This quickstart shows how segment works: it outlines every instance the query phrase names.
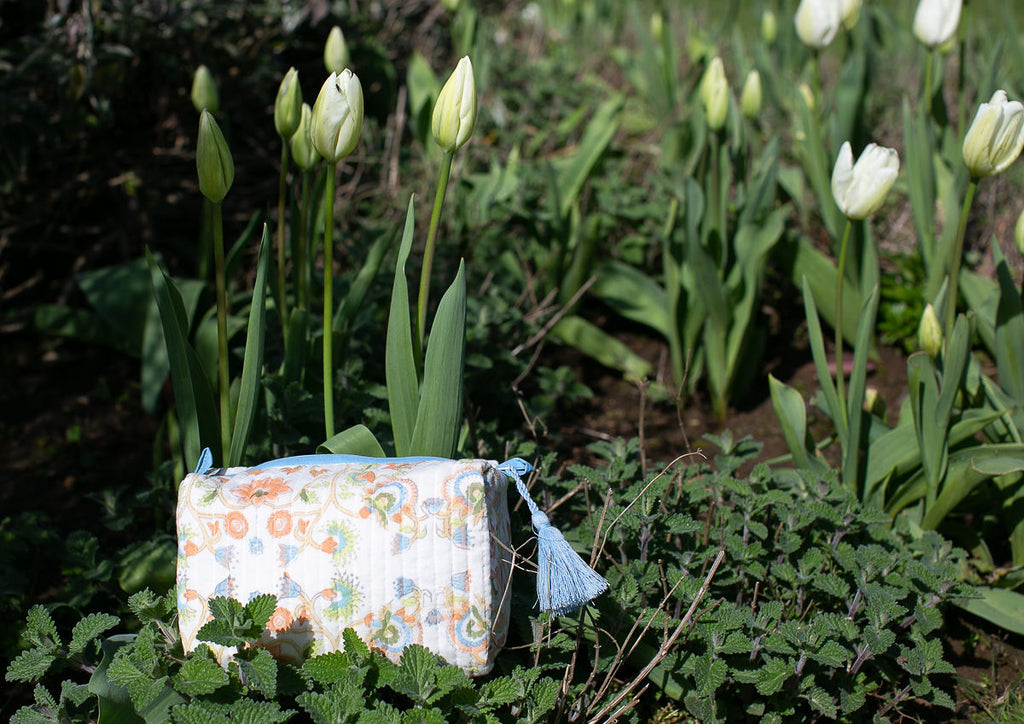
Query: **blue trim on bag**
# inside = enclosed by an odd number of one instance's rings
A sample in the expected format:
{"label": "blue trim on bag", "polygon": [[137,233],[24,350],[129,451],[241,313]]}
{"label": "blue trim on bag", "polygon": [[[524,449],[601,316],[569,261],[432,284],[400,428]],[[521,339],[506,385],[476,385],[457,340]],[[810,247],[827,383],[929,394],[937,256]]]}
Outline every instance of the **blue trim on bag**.
{"label": "blue trim on bag", "polygon": [[310,454],[281,458],[250,467],[245,470],[258,470],[267,468],[284,467],[300,465],[321,465],[347,463],[364,463],[373,464],[396,463],[414,463],[428,461],[447,461],[447,458],[424,456],[394,457],[379,457],[344,454]]}

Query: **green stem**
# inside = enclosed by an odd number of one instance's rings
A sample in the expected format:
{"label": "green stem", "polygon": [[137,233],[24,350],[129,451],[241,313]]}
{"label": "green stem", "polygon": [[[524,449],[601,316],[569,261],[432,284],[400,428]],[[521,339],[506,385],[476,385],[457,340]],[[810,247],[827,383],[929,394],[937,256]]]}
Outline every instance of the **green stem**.
{"label": "green stem", "polygon": [[820,118],[823,107],[823,99],[821,94],[820,71],[819,51],[815,49],[812,53],[812,90],[815,104],[814,113],[815,119]]}
{"label": "green stem", "polygon": [[198,262],[198,278],[204,282],[208,279],[209,271],[209,259],[211,252],[211,210],[212,202],[204,196],[201,212],[200,244]]}
{"label": "green stem", "polygon": [[324,403],[326,439],[330,439],[334,434],[333,383],[333,262],[332,258],[333,242],[333,215],[335,180],[337,162],[327,164],[327,172],[324,201],[325,205],[324,252],[323,331],[323,369]]}
{"label": "green stem", "polygon": [[284,225],[287,188],[286,182],[289,154],[289,143],[285,140],[282,144],[281,159],[281,166],[279,178],[279,189],[277,231],[277,251],[278,305],[281,317],[282,333],[287,348],[288,312],[287,314],[285,260]]}
{"label": "green stem", "polygon": [[950,339],[955,321],[958,292],[958,282],[965,234],[969,213],[977,188],[978,182],[977,178],[972,178],[968,186],[960,216],[955,244],[951,260],[949,282],[947,286],[945,325],[945,335],[946,341]]}
{"label": "green stem", "polygon": [[211,204],[215,271],[218,342],[218,369],[222,455],[226,455],[230,446],[230,385],[228,363],[228,337],[227,332],[228,300],[225,275],[225,260],[222,221],[222,208],[220,202]]}
{"label": "green stem", "polygon": [[[723,250],[726,246],[724,239],[724,229],[720,227],[720,208],[721,204],[720,193],[720,161],[719,157],[720,147],[718,131],[713,130],[709,135],[708,139],[710,148],[710,169],[711,187],[709,195],[709,212],[712,226],[711,231],[718,231],[718,240]],[[724,267],[724,260],[720,266]]]}
{"label": "green stem", "polygon": [[297,247],[296,273],[297,277],[297,304],[300,309],[308,309],[308,287],[309,271],[307,267],[307,255],[308,241],[307,232],[309,228],[308,220],[309,208],[309,172],[303,172],[302,178],[301,201],[299,219],[299,237]]}
{"label": "green stem", "polygon": [[840,247],[837,270],[834,329],[835,333],[835,346],[836,388],[841,417],[844,425],[848,423],[848,415],[845,394],[845,376],[843,364],[843,293],[846,261],[849,242],[853,222],[848,218],[845,227]]}
{"label": "green stem", "polygon": [[429,298],[429,290],[436,238],[436,234],[449,180],[453,158],[453,153],[445,153],[441,164],[422,265],[417,305],[417,324],[415,329],[414,352],[418,371],[421,372],[423,367],[423,344],[425,337],[426,316]]}
{"label": "green stem", "polygon": [[930,116],[932,115],[932,94],[933,72],[933,67],[935,63],[935,59],[936,51],[932,50],[926,50],[926,57],[924,87],[924,97],[926,113]]}

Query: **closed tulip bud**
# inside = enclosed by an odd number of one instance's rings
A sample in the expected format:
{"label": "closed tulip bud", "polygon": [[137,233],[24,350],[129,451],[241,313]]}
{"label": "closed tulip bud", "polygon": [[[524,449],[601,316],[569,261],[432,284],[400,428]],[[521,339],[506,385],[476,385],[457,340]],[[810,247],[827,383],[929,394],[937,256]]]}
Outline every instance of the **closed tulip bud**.
{"label": "closed tulip bud", "polygon": [[651,36],[655,41],[659,43],[663,42],[664,36],[664,25],[662,13],[656,11],[651,15],[649,23]]}
{"label": "closed tulip bud", "polygon": [[829,45],[835,37],[842,22],[840,0],[801,0],[794,18],[794,23],[797,34],[804,44],[815,49],[820,49]]}
{"label": "closed tulip bud", "polygon": [[301,118],[302,103],[301,88],[299,84],[298,71],[293,67],[288,70],[279,87],[274,108],[274,121],[277,132],[286,141],[292,137],[298,128]]}
{"label": "closed tulip bud", "polygon": [[340,75],[349,66],[350,56],[349,51],[342,31],[340,27],[334,26],[329,33],[327,40],[324,47],[324,63],[328,72]]}
{"label": "closed tulip bud", "polygon": [[762,101],[762,91],[760,75],[758,71],[755,69],[750,71],[744,84],[741,95],[740,103],[743,114],[748,118],[752,120],[756,119],[760,112]]}
{"label": "closed tulip bud", "polygon": [[312,109],[310,123],[312,142],[318,153],[327,160],[335,163],[352,153],[358,142],[362,127],[364,106],[362,88],[357,76],[346,68],[341,74],[332,73],[323,85]]}
{"label": "closed tulip bud", "polygon": [[1024,146],[1024,106],[1018,101],[1008,101],[1005,91],[997,90],[988,103],[982,103],[965,136],[963,147],[963,161],[973,177],[978,178],[1002,172],[1018,158]]}
{"label": "closed tulip bud", "polygon": [[459,63],[440,91],[432,113],[432,134],[438,145],[447,153],[452,153],[465,144],[473,133],[477,115],[477,104],[475,82],[472,65],[469,56],[464,56]]}
{"label": "closed tulip bud", "polygon": [[863,219],[875,213],[883,204],[898,175],[899,161],[897,153],[894,149],[871,144],[867,146],[854,165],[852,151],[849,142],[844,142],[835,165],[831,181],[831,188],[836,204],[849,219]]}
{"label": "closed tulip bud", "polygon": [[701,102],[706,106],[708,104],[712,87],[727,82],[723,61],[720,56],[715,56],[710,62],[702,77],[698,87],[698,92]]}
{"label": "closed tulip bud", "polygon": [[932,304],[928,304],[925,308],[918,327],[918,346],[933,359],[937,357],[941,350],[943,340],[941,327]]}
{"label": "closed tulip bud", "polygon": [[299,126],[291,137],[290,146],[292,157],[301,170],[306,172],[311,171],[321,157],[313,145],[311,135],[311,107],[306,103],[302,103]]}
{"label": "closed tulip bud", "polygon": [[912,26],[913,32],[917,39],[927,47],[933,49],[944,45],[954,36],[959,23],[962,6],[962,0],[920,0],[916,10]]}
{"label": "closed tulip bud", "polygon": [[205,109],[201,111],[196,155],[196,159],[200,190],[211,202],[219,202],[225,197],[233,182],[234,170],[232,156],[218,124],[211,113]]}
{"label": "closed tulip bud", "polygon": [[1024,210],[1019,216],[1015,225],[1014,237],[1015,245],[1020,255],[1024,258]]}
{"label": "closed tulip bud", "polygon": [[775,14],[770,10],[765,10],[762,15],[761,22],[761,32],[763,41],[768,45],[773,45],[777,37],[777,20]]}
{"label": "closed tulip bud", "polygon": [[862,0],[840,0],[840,9],[843,26],[848,30],[852,30],[856,25],[858,21],[862,4]]}
{"label": "closed tulip bud", "polygon": [[863,406],[864,411],[884,419],[886,406],[884,400],[880,395],[877,389],[873,387],[866,387],[864,391]]}
{"label": "closed tulip bud", "polygon": [[191,89],[191,99],[197,113],[206,110],[215,115],[219,110],[219,94],[216,84],[210,71],[205,65],[200,65],[195,72]]}

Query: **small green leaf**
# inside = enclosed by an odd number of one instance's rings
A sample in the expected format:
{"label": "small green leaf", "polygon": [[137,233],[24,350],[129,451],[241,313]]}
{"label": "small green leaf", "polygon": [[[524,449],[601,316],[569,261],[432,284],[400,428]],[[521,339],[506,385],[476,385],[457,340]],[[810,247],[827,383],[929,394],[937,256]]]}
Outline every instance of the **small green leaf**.
{"label": "small green leaf", "polygon": [[250,687],[260,692],[269,699],[275,698],[277,694],[277,683],[278,665],[270,652],[262,648],[252,648],[237,654],[235,659],[243,678]]}
{"label": "small green leaf", "polygon": [[41,679],[46,673],[52,663],[56,660],[56,656],[34,647],[21,653],[9,664],[5,677],[7,681],[18,681],[29,682]]}
{"label": "small green leaf", "polygon": [[272,594],[263,594],[252,599],[245,606],[245,610],[248,616],[251,620],[251,629],[255,634],[254,638],[258,638],[273,614],[277,605],[276,597]]}
{"label": "small green leaf", "polygon": [[72,639],[68,648],[69,655],[74,655],[83,651],[88,643],[101,634],[120,623],[120,619],[112,615],[101,613],[94,613],[88,615],[76,624],[72,632]]}
{"label": "small green leaf", "polygon": [[174,675],[173,680],[175,688],[182,693],[192,697],[211,693],[230,682],[228,674],[214,661],[210,659],[193,655],[186,659],[178,672]]}
{"label": "small green leaf", "polygon": [[770,658],[757,673],[755,686],[759,694],[767,696],[772,695],[780,691],[785,682],[791,674],[791,668],[782,658]]}

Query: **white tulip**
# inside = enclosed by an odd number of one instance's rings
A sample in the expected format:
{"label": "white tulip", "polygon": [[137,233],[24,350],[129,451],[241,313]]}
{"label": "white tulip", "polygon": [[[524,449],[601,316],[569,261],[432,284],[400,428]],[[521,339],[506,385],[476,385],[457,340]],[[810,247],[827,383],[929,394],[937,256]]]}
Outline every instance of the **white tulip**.
{"label": "white tulip", "polygon": [[883,204],[898,175],[899,161],[897,153],[894,149],[871,144],[867,146],[854,164],[850,142],[844,142],[835,165],[831,181],[831,186],[834,199],[841,210],[850,219],[864,219],[876,212]]}
{"label": "white tulip", "polygon": [[803,43],[813,48],[820,49],[830,45],[843,21],[841,0],[801,0],[795,15],[794,22],[797,34]]}
{"label": "white tulip", "polygon": [[459,62],[456,68],[440,91],[432,113],[432,133],[435,140],[446,153],[452,153],[467,142],[474,130],[477,114],[477,105],[475,81],[472,64],[468,56],[464,56]]}
{"label": "white tulip", "polygon": [[913,33],[926,47],[935,48],[943,45],[951,39],[958,27],[962,5],[962,0],[920,0],[913,21]]}
{"label": "white tulip", "polygon": [[1024,105],[1018,101],[1008,101],[1005,91],[997,90],[988,103],[982,103],[965,136],[963,147],[963,160],[973,177],[978,178],[1000,173],[1016,160],[1024,146]]}
{"label": "white tulip", "polygon": [[323,85],[312,110],[310,132],[314,147],[327,161],[336,162],[352,153],[358,142],[362,127],[364,106],[362,89],[358,77],[346,68],[340,75],[332,73]]}
{"label": "white tulip", "polygon": [[857,24],[862,6],[863,0],[840,0],[840,8],[842,23],[847,30],[852,30]]}

